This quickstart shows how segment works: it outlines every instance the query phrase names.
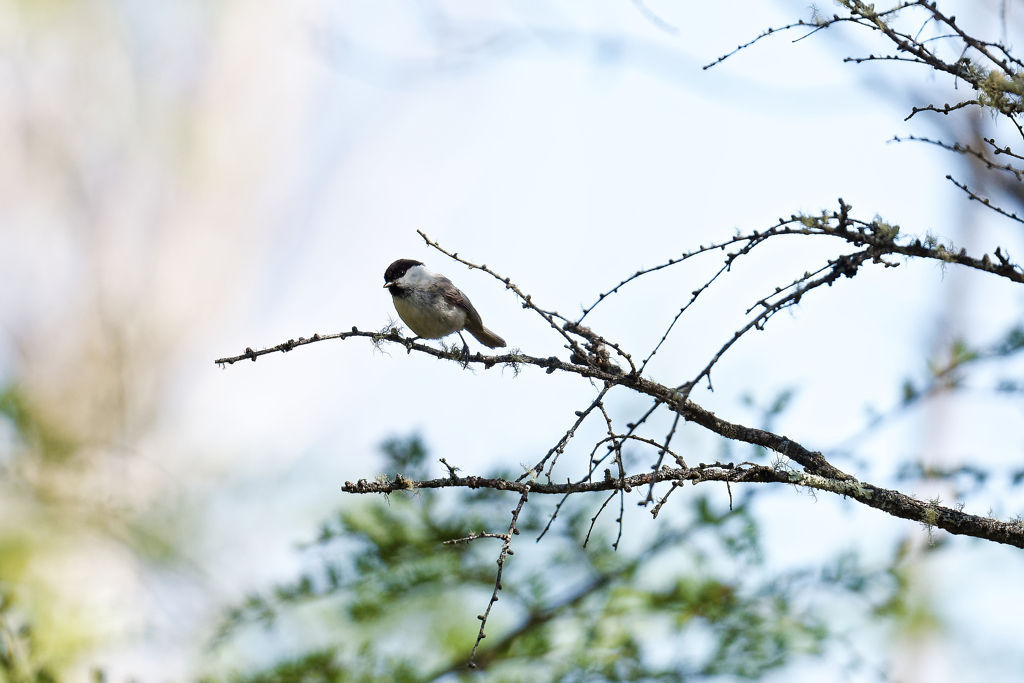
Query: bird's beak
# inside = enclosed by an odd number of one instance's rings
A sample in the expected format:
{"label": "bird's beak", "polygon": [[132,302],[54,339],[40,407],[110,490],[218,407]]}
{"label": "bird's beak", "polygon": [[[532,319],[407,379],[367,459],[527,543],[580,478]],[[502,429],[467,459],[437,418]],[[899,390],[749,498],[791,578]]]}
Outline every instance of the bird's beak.
{"label": "bird's beak", "polygon": [[383,286],[383,288],[387,288],[392,286],[396,283],[392,282],[386,282]]}

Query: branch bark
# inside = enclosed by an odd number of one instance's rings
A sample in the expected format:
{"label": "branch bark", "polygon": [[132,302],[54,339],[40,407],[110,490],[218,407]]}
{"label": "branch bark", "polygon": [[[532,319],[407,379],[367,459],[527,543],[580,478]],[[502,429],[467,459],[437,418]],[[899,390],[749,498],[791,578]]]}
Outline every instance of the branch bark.
{"label": "branch bark", "polygon": [[679,483],[689,481],[694,485],[703,482],[717,481],[731,483],[783,483],[841,495],[894,516],[918,522],[927,527],[939,528],[956,535],[970,536],[1024,548],[1024,521],[1005,522],[969,514],[928,501],[921,501],[902,493],[861,482],[853,478],[835,479],[774,467],[745,463],[738,465],[717,463],[688,468],[666,468],[653,472],[626,477],[576,483],[524,483],[501,478],[465,477],[413,481],[400,476],[394,481],[371,481],[345,482],[342,491],[356,494],[385,493],[435,488],[451,488],[488,489],[550,495],[560,495],[610,491],[632,492],[636,488],[667,482]]}
{"label": "branch bark", "polygon": [[[562,371],[601,381],[608,386],[623,386],[651,397],[682,417],[728,439],[761,446],[780,454],[803,467],[803,472],[746,463],[737,467],[719,464],[686,468],[665,468],[652,472],[619,478],[563,484],[453,476],[434,480],[414,481],[401,477],[389,482],[366,481],[346,482],[342,489],[349,493],[387,493],[425,488],[478,488],[560,495],[619,490],[629,493],[636,487],[668,482],[785,483],[841,495],[892,515],[957,534],[975,537],[1024,548],[1024,523],[1017,521],[1004,522],[969,514],[931,502],[920,501],[906,494],[865,483],[831,465],[821,453],[807,448],[783,435],[727,421],[682,395],[678,390],[635,375],[618,374],[590,366],[570,363],[555,357],[541,358],[514,352],[489,357],[478,353],[470,357],[468,362],[488,369],[500,365],[517,369],[526,364],[549,372]],[[382,332],[360,331],[354,327],[350,332],[301,338],[259,351],[248,350],[239,356],[218,359],[217,364],[229,364],[271,353],[289,351],[299,346],[328,339],[369,338],[376,344],[393,343],[412,351],[459,363],[465,360],[458,350],[448,351],[412,341],[393,330]]]}

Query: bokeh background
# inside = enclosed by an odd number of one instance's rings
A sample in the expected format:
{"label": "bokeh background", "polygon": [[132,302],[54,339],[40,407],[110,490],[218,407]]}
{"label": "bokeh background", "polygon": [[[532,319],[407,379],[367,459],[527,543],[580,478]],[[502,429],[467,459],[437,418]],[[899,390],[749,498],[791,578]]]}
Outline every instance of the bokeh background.
{"label": "bokeh background", "polygon": [[[768,28],[810,16],[803,2],[432,2],[0,0],[0,555],[0,580],[38,636],[39,654],[68,680],[84,680],[98,667],[112,680],[183,680],[265,663],[281,653],[208,648],[218,615],[249,592],[296,571],[295,543],[311,538],[316,520],[346,502],[340,484],[378,474],[377,445],[389,435],[418,433],[436,456],[475,473],[537,461],[591,399],[590,385],[539,372],[459,371],[453,366],[356,341],[330,342],[221,369],[212,360],[299,336],[384,327],[394,312],[380,276],[392,259],[412,257],[453,278],[471,297],[490,327],[532,356],[560,353],[560,341],[497,283],[429,251],[415,230],[511,278],[544,306],[570,315],[633,272],[734,232],[771,226],[779,216],[835,209],[840,196],[864,219],[876,214],[916,235],[931,232],[975,252],[1023,253],[1021,234],[966,201],[944,175],[973,172],[962,160],[929,145],[890,142],[894,135],[940,135],[973,119],[904,118],[913,104],[949,100],[952,86],[911,65],[845,64],[842,58],[879,49],[870,37],[843,26],[794,43],[799,34],[774,36],[706,72],[701,67]],[[899,408],[904,380],[922,384],[955,340],[992,345],[1024,317],[1024,296],[1008,284],[928,263],[870,270],[813,297],[731,351],[697,401],[733,421],[757,422],[764,406],[791,391],[774,429],[815,448],[832,449],[840,468],[926,497],[958,495],[972,512],[1010,517],[1022,509],[1014,479],[1024,449],[1020,393],[990,391],[1001,377],[1021,377],[1019,358],[973,374],[968,388],[923,401],[866,431],[874,415]],[[1024,607],[1019,550],[960,539],[931,554],[925,529],[838,501],[781,490],[759,502],[770,564],[795,567],[850,548],[879,561],[909,538],[916,595],[934,618],[869,647],[888,648],[897,680],[1015,680],[1024,665],[1017,617]],[[743,264],[682,322],[650,368],[651,377],[675,384],[693,375],[731,334],[748,305],[832,256],[828,246],[791,241]],[[713,258],[647,277],[603,304],[589,324],[636,354],[651,349],[680,305],[717,265]],[[1024,8],[994,1],[948,4],[966,25],[1013,44]],[[980,488],[953,492],[949,481],[897,480],[901,465],[920,460],[942,468],[971,463],[994,473]],[[721,444],[696,430],[682,434],[694,461],[720,458]],[[617,416],[633,415],[643,403],[624,394],[609,403]],[[809,665],[785,671],[786,680],[810,680],[823,670]],[[658,522],[629,510],[637,534]]]}

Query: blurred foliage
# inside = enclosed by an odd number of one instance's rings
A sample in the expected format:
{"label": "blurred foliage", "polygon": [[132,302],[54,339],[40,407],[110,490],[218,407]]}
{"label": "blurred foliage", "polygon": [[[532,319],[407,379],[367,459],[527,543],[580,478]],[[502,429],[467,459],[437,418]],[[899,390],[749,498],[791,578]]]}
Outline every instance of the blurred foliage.
{"label": "blurred foliage", "polygon": [[60,679],[60,673],[109,634],[108,615],[97,616],[95,598],[90,592],[99,583],[77,577],[69,581],[61,572],[51,572],[54,566],[79,564],[90,550],[95,553],[86,561],[101,563],[123,547],[141,561],[168,564],[179,559],[181,543],[178,532],[190,519],[186,511],[157,506],[135,507],[111,497],[96,475],[96,451],[85,452],[87,445],[68,436],[51,416],[53,406],[30,399],[16,383],[0,390],[0,421],[12,437],[0,454],[0,683]]}
{"label": "blurred foliage", "polygon": [[[473,677],[497,681],[565,681],[684,680],[694,676],[756,679],[797,659],[825,654],[835,635],[822,605],[849,596],[865,619],[893,619],[902,615],[908,583],[894,566],[866,572],[852,555],[844,555],[820,570],[769,576],[763,565],[758,529],[747,496],[731,510],[717,511],[703,496],[691,496],[685,522],[665,523],[631,550],[613,551],[599,524],[587,549],[581,547],[593,511],[564,507],[542,544],[531,543],[546,522],[552,506],[534,497],[527,506],[505,570],[501,598],[490,618]],[[248,683],[469,680],[467,663],[479,623],[473,615],[484,607],[495,580],[497,544],[483,538],[471,544],[442,545],[443,541],[507,527],[508,493],[491,491],[423,491],[348,506],[322,525],[315,541],[302,549],[314,558],[296,579],[252,595],[228,611],[216,637],[216,648],[244,653],[295,630],[329,634],[326,641],[260,670],[227,678]],[[390,471],[420,475],[425,471],[426,449],[416,437],[384,443]]]}
{"label": "blurred foliage", "polygon": [[56,679],[40,661],[36,650],[36,642],[31,625],[25,621],[15,608],[11,592],[3,589],[0,593],[0,680],[4,683],[50,683]]}
{"label": "blurred foliage", "polygon": [[[971,390],[995,393],[1002,396],[1024,394],[1024,381],[1008,376],[985,376],[982,372],[1013,372],[1013,366],[1009,363],[1024,347],[1024,325],[1018,323],[1006,330],[998,340],[985,346],[973,346],[961,338],[955,338],[942,348],[937,359],[926,360],[924,376],[917,379],[908,377],[901,383],[899,401],[885,410],[868,407],[869,421],[861,432],[848,439],[844,445],[845,449],[870,434],[888,421],[899,416],[929,400],[956,392]],[[900,466],[897,481],[903,481],[914,478],[941,479],[952,479],[964,474],[971,475],[979,487],[984,484],[990,473],[975,463],[959,467],[938,466],[908,461]]]}
{"label": "blurred foliage", "polygon": [[[1024,348],[1024,326],[1016,325],[1007,331],[1000,340],[986,348],[972,346],[962,339],[956,339],[950,344],[943,360],[928,362],[928,377],[923,387],[917,387],[909,378],[905,381],[902,389],[904,406],[913,403],[922,398],[942,392],[962,388],[964,384],[964,371],[984,361],[1001,360],[1013,356]],[[999,392],[1013,391],[1013,381],[1009,379],[998,380],[995,390]]]}
{"label": "blurred foliage", "polygon": [[67,460],[74,452],[78,445],[74,440],[64,434],[54,425],[45,420],[40,411],[34,410],[22,391],[15,385],[11,385],[0,391],[0,415],[10,420],[16,433],[30,451],[45,460],[59,463]]}
{"label": "blurred foliage", "polygon": [[[889,571],[898,588],[892,595],[890,599],[878,605],[875,609],[876,614],[894,619],[900,623],[903,632],[912,636],[930,633],[942,626],[928,603],[922,599],[921,595],[912,590],[913,573],[915,566],[897,564]],[[902,559],[914,551],[910,543],[902,543],[898,551],[898,556]]]}

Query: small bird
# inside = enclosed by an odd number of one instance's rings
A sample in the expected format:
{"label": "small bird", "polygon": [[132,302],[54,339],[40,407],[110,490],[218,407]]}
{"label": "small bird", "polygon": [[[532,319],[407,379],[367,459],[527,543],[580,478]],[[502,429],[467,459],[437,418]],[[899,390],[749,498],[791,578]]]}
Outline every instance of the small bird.
{"label": "small bird", "polygon": [[506,347],[506,343],[501,337],[484,327],[481,317],[469,299],[445,276],[431,272],[419,261],[408,259],[399,259],[392,263],[384,273],[385,288],[389,289],[397,312],[402,320],[419,338],[438,339],[457,332],[463,342],[464,357],[469,358],[469,349],[460,331],[464,329],[469,332],[482,344],[490,348]]}

